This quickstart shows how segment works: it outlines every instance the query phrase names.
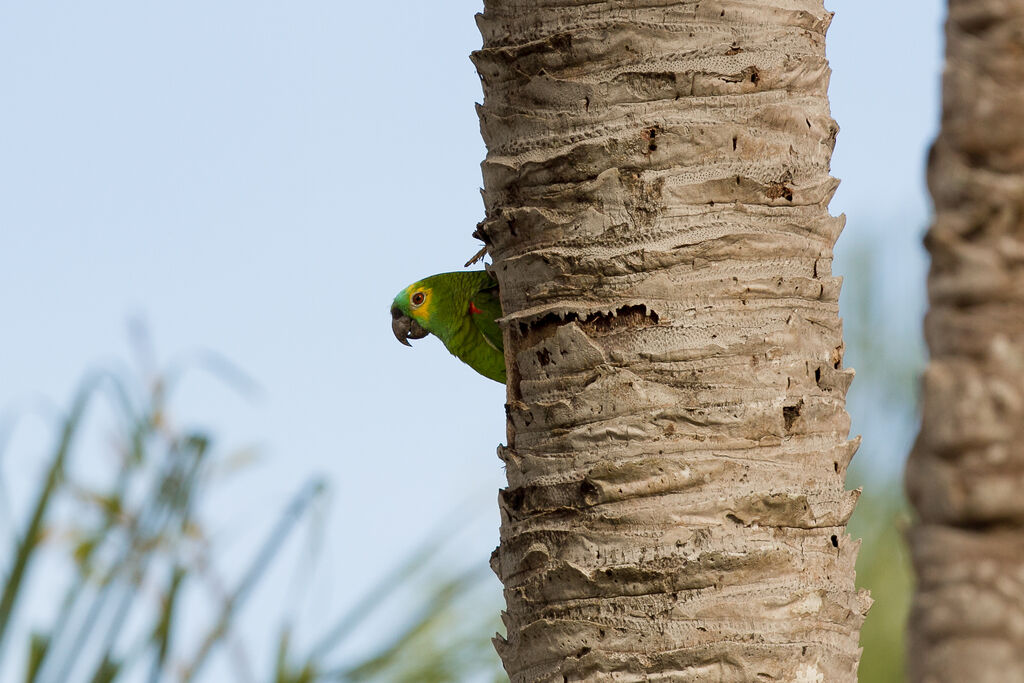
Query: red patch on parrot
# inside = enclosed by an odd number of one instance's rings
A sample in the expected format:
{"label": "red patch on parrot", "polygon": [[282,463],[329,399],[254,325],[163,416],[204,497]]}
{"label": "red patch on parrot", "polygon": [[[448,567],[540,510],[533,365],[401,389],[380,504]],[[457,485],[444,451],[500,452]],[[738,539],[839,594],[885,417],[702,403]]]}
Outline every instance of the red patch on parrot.
{"label": "red patch on parrot", "polygon": [[483,312],[483,311],[477,308],[472,301],[469,304],[469,311],[474,314],[479,314]]}

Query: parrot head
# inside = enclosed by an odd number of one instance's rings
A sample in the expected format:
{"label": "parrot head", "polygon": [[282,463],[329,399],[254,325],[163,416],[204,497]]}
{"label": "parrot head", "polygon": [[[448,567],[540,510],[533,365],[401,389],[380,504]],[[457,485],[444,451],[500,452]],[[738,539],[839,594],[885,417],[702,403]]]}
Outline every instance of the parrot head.
{"label": "parrot head", "polygon": [[430,334],[436,336],[452,354],[486,377],[505,384],[506,376],[502,333],[498,319],[502,316],[498,283],[486,270],[442,273],[430,276],[417,281],[400,291],[391,303],[392,331],[400,343],[411,347],[409,340],[422,338]]}
{"label": "parrot head", "polygon": [[432,289],[423,281],[419,281],[405,288],[395,297],[391,309],[393,331],[398,341],[407,346],[412,346],[407,339],[421,339],[429,334],[430,310],[430,304]]}

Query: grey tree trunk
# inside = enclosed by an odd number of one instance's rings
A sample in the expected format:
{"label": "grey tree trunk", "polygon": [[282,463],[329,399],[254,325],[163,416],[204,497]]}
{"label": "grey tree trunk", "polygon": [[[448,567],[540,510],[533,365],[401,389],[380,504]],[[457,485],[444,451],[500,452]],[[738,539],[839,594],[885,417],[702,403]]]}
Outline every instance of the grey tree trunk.
{"label": "grey tree trunk", "polygon": [[828,107],[825,34],[831,19],[819,0],[695,1],[487,0],[478,21],[485,45],[474,56],[486,96],[479,112],[488,154],[483,166],[486,217],[476,232],[489,245],[505,311],[509,446],[500,449],[509,484],[501,493],[501,542],[491,562],[505,587],[507,636],[495,642],[512,681],[855,681],[859,632],[870,598],[854,589],[856,547],[844,530],[858,494],[845,490],[844,477],[853,452],[844,397],[854,373],[842,367],[843,344],[837,302],[841,282],[831,274],[832,250],[844,222],[826,210],[837,184],[828,171],[837,129]]}
{"label": "grey tree trunk", "polygon": [[909,663],[913,682],[1024,682],[1024,0],[949,0],[942,128],[929,161],[929,182],[936,208],[935,221],[925,241],[933,259],[929,279],[930,310],[924,327],[932,358],[923,381],[923,424],[907,467],[907,489],[919,517],[909,536],[918,580],[910,618]]}

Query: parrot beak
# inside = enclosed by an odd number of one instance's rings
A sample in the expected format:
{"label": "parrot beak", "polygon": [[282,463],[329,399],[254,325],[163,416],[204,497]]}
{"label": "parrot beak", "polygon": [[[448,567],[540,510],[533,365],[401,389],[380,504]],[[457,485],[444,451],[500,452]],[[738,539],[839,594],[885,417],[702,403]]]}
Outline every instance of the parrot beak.
{"label": "parrot beak", "polygon": [[428,335],[428,331],[423,328],[414,320],[407,316],[396,306],[391,309],[392,319],[392,328],[395,336],[399,342],[407,346],[411,346],[407,339],[419,339]]}

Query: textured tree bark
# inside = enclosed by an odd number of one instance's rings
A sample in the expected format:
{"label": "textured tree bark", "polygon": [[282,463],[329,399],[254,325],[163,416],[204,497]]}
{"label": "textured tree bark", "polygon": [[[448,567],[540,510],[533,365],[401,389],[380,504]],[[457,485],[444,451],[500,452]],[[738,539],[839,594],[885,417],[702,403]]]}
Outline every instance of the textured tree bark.
{"label": "textured tree bark", "polygon": [[501,492],[501,543],[491,562],[505,587],[507,636],[495,642],[512,681],[855,681],[859,632],[870,599],[854,589],[855,544],[844,531],[858,494],[845,490],[844,477],[857,443],[849,441],[845,394],[854,372],[841,367],[843,344],[837,303],[840,281],[831,275],[832,249],[844,221],[826,210],[836,186],[828,168],[837,130],[828,108],[825,33],[831,19],[819,0],[696,1],[488,0],[478,20],[485,46],[473,55],[486,93],[479,115],[488,153],[483,165],[486,217],[476,232],[489,245],[505,312],[509,445],[498,450],[507,467],[508,487]]}
{"label": "textured tree bark", "polygon": [[929,279],[930,310],[924,327],[932,358],[923,381],[923,424],[907,466],[908,494],[919,516],[909,538],[918,582],[910,619],[909,658],[912,680],[919,682],[987,682],[1024,681],[1024,0],[950,0],[942,127],[929,161],[929,182],[937,214],[925,242],[933,258]]}

